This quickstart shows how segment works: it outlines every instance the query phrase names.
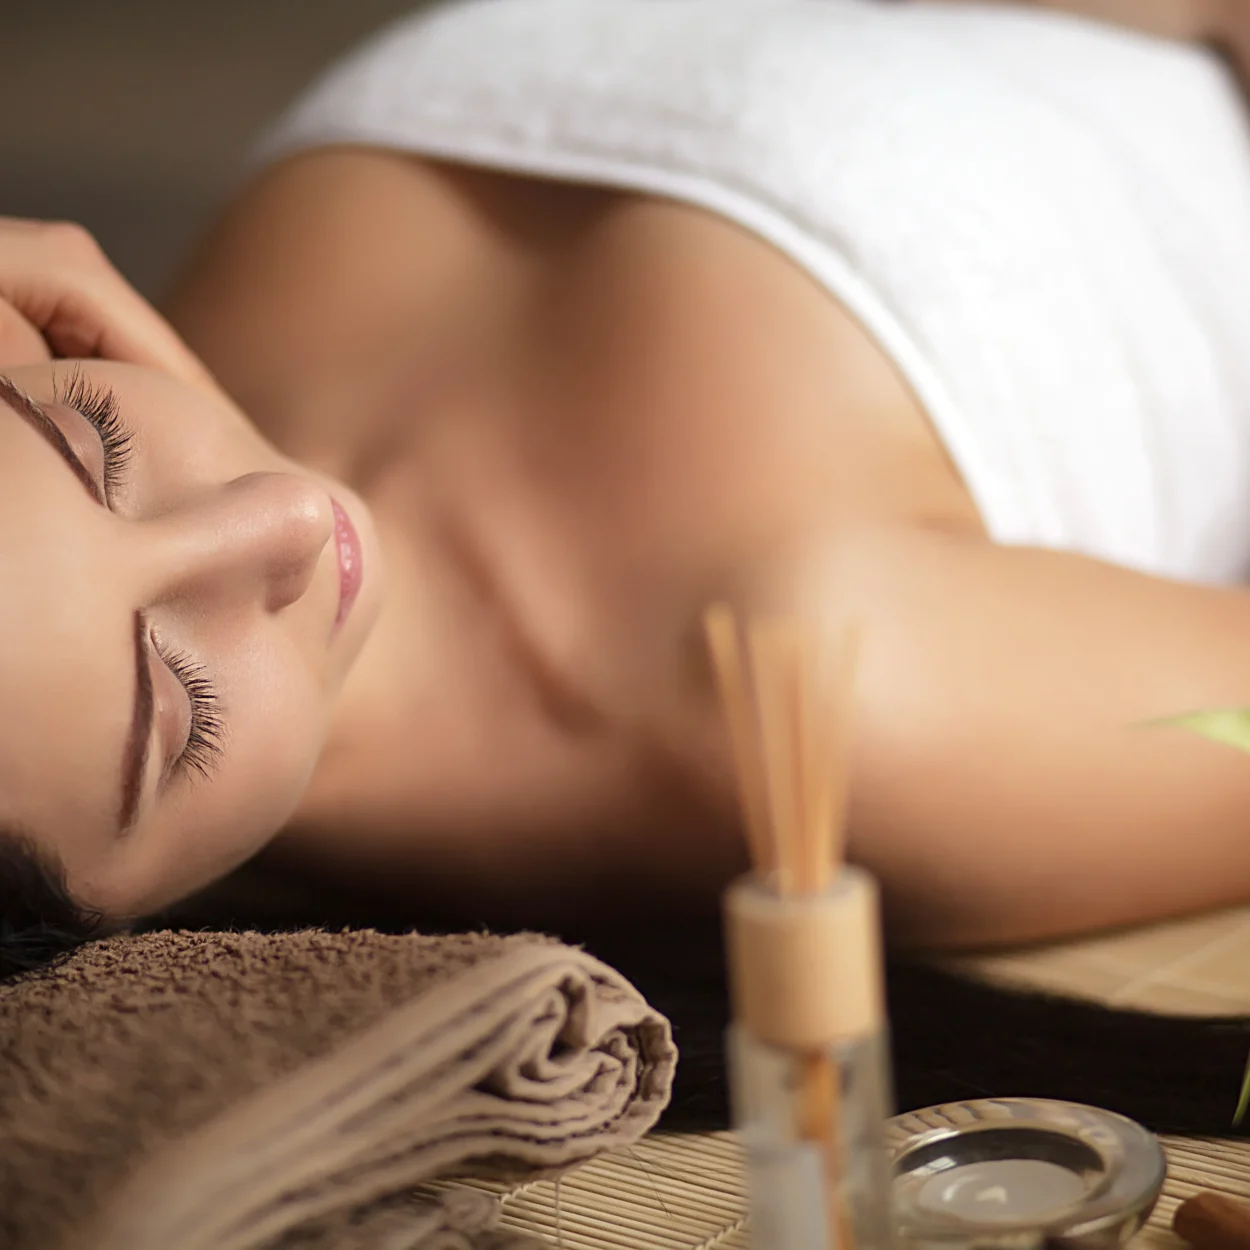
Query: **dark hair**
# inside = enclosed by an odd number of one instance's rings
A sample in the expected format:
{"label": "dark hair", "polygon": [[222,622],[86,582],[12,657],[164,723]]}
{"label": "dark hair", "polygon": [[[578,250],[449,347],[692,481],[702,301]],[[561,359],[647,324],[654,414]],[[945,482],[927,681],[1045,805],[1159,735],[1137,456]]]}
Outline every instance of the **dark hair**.
{"label": "dark hair", "polygon": [[63,865],[45,852],[26,834],[0,829],[0,979],[42,968],[54,963],[103,931],[104,914],[78,903],[69,890]]}

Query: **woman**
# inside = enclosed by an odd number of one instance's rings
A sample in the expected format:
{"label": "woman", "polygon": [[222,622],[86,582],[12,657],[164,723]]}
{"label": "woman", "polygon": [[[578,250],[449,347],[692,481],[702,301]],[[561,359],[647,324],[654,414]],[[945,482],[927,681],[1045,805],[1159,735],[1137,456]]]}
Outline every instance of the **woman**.
{"label": "woman", "polygon": [[[1250,767],[1235,753],[1137,724],[1196,707],[1250,702],[1250,484],[1241,277],[1250,278],[1250,162],[1240,101],[1214,58],[1080,21],[978,5],[514,2],[457,6],[401,27],[336,71],[277,130],[268,166],[232,205],[171,298],[171,320],[256,427],[180,356],[171,377],[123,363],[22,363],[3,426],[5,573],[3,703],[24,713],[0,727],[1,818],[63,876],[66,928],[81,903],[114,917],[147,911],[226,871],[270,840],[286,863],[410,896],[452,890],[480,899],[711,898],[741,861],[729,764],[698,626],[705,603],[726,596],[748,612],[799,606],[832,631],[855,619],[864,635],[850,849],[880,877],[899,940],[950,944],[1023,939],[1218,905],[1250,896]],[[1174,5],[1141,16],[1169,33],[1232,42],[1242,9]]]}
{"label": "woman", "polygon": [[[0,349],[8,365],[0,383],[6,488],[5,631],[10,657],[3,679],[6,707],[24,709],[4,733],[5,853],[14,896],[3,909],[6,937],[80,925],[74,900],[114,918],[159,904],[231,868],[279,827],[300,795],[320,746],[326,705],[370,630],[380,578],[363,583],[350,555],[372,542],[366,509],[351,491],[279,456],[225,397],[177,337],[110,269],[85,233],[72,227],[6,223],[0,233],[0,264],[4,271]],[[247,698],[221,693],[188,655],[191,621],[198,636],[234,653],[227,666],[248,688]],[[227,728],[217,698],[231,700],[230,742],[242,752],[240,764],[209,785]],[[113,357],[80,365],[51,360],[51,352]],[[63,864],[69,893],[58,888]]]}

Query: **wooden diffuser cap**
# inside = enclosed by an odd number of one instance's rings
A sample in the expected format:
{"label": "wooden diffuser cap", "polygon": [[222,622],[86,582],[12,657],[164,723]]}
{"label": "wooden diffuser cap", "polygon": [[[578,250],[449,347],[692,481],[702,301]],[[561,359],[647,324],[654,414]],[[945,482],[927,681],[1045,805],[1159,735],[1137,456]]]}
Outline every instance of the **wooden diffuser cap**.
{"label": "wooden diffuser cap", "polygon": [[837,1042],[874,1035],[884,1026],[884,993],[878,895],[874,880],[861,870],[843,866],[828,890],[813,894],[781,896],[761,886],[756,877],[744,877],[733,884],[725,895],[725,917],[731,994],[735,1019],[762,1042],[794,1050],[823,1049]]}

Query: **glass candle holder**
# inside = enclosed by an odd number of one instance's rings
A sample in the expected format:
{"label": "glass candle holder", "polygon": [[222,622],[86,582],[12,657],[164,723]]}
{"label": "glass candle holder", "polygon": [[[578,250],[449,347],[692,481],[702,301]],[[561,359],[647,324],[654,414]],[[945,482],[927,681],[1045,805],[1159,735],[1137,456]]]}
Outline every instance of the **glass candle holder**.
{"label": "glass candle holder", "polygon": [[945,1105],[899,1115],[888,1123],[885,1137],[892,1156],[893,1206],[904,1250],[1027,1250],[1058,1243],[1072,1250],[1085,1246],[1098,1250],[1123,1244],[1143,1225],[1159,1196],[1166,1172],[1166,1160],[1158,1140],[1143,1127],[1122,1116],[1093,1107],[1045,1099],[1003,1098]]}

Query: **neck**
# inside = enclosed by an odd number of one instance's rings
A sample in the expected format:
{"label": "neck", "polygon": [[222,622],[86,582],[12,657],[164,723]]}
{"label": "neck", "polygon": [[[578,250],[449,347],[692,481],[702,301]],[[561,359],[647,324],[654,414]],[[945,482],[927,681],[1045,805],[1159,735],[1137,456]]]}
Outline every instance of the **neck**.
{"label": "neck", "polygon": [[507,909],[534,906],[550,917],[573,905],[606,872],[615,891],[645,882],[650,891],[716,879],[706,866],[708,811],[704,797],[610,700],[600,700],[592,674],[571,659],[550,619],[538,620],[527,610],[528,595],[543,603],[572,601],[571,593],[548,593],[515,572],[530,562],[513,547],[484,540],[460,514],[432,509],[418,518],[411,504],[399,529],[383,524],[392,593],[375,634],[346,688],[323,759],[300,809],[277,849],[292,861],[400,894],[415,906],[446,894]]}

